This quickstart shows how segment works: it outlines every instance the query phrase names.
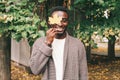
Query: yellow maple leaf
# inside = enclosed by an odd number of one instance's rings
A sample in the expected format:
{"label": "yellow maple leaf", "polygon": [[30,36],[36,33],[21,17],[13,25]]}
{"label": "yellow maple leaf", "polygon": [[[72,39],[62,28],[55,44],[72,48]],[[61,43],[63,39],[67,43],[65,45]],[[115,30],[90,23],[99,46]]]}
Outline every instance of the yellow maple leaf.
{"label": "yellow maple leaf", "polygon": [[56,14],[52,17],[49,17],[49,24],[59,24],[61,22],[62,18],[63,17],[61,17]]}

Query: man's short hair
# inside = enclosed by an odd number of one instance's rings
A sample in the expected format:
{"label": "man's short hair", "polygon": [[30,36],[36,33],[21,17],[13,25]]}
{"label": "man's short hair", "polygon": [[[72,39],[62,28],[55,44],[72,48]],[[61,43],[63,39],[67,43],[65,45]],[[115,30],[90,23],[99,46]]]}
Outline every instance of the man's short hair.
{"label": "man's short hair", "polygon": [[49,16],[51,16],[53,12],[58,11],[62,11],[68,14],[68,18],[69,16],[69,14],[68,9],[62,6],[58,6],[51,8],[49,14]]}

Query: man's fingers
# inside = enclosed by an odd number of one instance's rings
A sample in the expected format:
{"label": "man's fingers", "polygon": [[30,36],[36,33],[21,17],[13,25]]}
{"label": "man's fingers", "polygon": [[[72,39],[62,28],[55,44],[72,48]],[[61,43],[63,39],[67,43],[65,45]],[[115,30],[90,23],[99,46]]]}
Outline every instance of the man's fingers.
{"label": "man's fingers", "polygon": [[51,29],[47,30],[47,33],[50,33],[53,29],[54,28],[49,28]]}
{"label": "man's fingers", "polygon": [[51,28],[46,32],[48,37],[54,37],[56,34],[56,32],[54,28]]}

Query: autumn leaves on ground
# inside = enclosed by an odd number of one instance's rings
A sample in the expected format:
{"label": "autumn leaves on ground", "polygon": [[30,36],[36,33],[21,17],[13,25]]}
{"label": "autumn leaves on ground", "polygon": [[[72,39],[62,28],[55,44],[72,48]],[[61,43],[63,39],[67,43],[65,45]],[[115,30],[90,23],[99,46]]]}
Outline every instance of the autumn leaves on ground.
{"label": "autumn leaves on ground", "polygon": [[[92,59],[91,63],[88,63],[89,76],[89,80],[120,80],[120,58],[115,58],[115,59],[111,61],[104,56],[92,55]],[[11,71],[11,79],[14,80],[41,80],[40,78],[40,74],[39,76],[32,75],[34,74],[30,74],[22,67],[18,67],[17,64],[16,66],[14,62],[12,62]]]}
{"label": "autumn leaves on ground", "polygon": [[95,55],[92,57],[94,57],[93,61],[90,63],[88,63],[89,75],[89,80],[120,80],[120,58],[116,58],[112,60],[109,60],[107,57],[103,56],[99,56]]}

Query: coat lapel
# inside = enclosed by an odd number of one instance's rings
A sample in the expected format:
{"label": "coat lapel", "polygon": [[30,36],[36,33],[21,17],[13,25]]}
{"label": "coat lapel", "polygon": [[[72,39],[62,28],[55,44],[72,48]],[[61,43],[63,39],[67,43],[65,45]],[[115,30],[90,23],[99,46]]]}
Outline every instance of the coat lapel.
{"label": "coat lapel", "polygon": [[[64,50],[64,54],[63,67],[63,75],[64,75],[66,66],[67,59],[69,46],[69,35],[67,34],[65,42]],[[64,77],[64,76],[63,76],[63,77]]]}

